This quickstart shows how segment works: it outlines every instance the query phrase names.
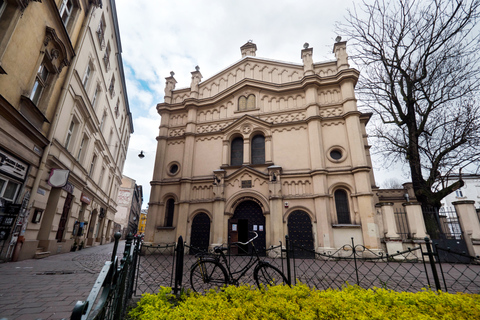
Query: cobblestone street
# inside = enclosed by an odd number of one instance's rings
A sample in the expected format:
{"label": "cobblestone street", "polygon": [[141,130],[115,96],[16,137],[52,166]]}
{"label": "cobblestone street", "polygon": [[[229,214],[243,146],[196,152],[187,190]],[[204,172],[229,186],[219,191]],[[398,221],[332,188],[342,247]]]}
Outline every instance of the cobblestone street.
{"label": "cobblestone street", "polygon": [[[74,306],[77,300],[85,300],[105,262],[111,259],[114,242],[100,246],[85,248],[83,250],[64,254],[53,255],[43,259],[36,260],[34,259],[0,264],[0,320],[61,319],[69,319]],[[122,256],[125,242],[121,240],[116,256]]]}

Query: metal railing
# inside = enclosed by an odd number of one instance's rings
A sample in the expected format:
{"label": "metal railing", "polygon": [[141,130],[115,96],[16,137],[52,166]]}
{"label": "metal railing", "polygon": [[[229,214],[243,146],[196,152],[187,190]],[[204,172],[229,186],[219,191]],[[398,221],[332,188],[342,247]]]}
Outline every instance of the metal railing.
{"label": "metal railing", "polygon": [[[290,285],[294,285],[300,282],[317,289],[340,288],[348,284],[367,288],[378,287],[400,291],[416,292],[428,288],[450,292],[480,293],[480,257],[473,257],[433,245],[429,238],[425,238],[425,244],[391,255],[369,249],[363,245],[352,242],[333,252],[316,252],[296,245],[286,236],[285,245],[267,248],[265,259],[284,273]],[[159,246],[141,244],[139,239],[134,245],[132,235],[127,236],[124,255],[120,262],[115,255],[120,236],[118,232],[115,236],[115,246],[111,261],[106,262],[86,301],[78,301],[70,319],[123,319],[128,301],[133,295],[138,296],[144,293],[157,293],[161,286],[171,287],[176,294],[190,288],[190,268],[196,261],[196,256],[188,253],[201,250],[184,244],[181,236],[176,243]],[[250,257],[227,254],[227,262],[232,270],[240,269]],[[441,262],[440,257],[444,250],[458,257],[458,263],[448,262]],[[244,275],[241,283],[254,284],[253,273]]]}
{"label": "metal railing", "polygon": [[121,319],[124,317],[128,301],[132,296],[134,290],[135,272],[137,268],[137,257],[141,240],[138,238],[135,239],[131,234],[127,235],[123,257],[120,261],[116,255],[118,244],[121,235],[118,231],[114,236],[115,242],[111,260],[106,262],[92,288],[88,297],[85,301],[78,301],[75,306],[71,316],[71,320],[100,319]]}

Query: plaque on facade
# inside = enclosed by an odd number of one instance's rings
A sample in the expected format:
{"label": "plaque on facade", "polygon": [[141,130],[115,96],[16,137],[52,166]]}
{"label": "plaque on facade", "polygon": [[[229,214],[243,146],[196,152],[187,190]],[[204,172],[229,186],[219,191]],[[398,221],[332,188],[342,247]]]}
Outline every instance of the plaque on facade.
{"label": "plaque on facade", "polygon": [[9,176],[14,177],[23,181],[25,179],[28,168],[28,164],[25,163],[19,160],[0,148],[0,172],[1,172]]}
{"label": "plaque on facade", "polygon": [[80,201],[84,203],[89,204],[91,203],[91,199],[89,197],[82,193],[81,196]]}
{"label": "plaque on facade", "polygon": [[252,181],[250,180],[242,180],[242,188],[251,188],[252,186]]}

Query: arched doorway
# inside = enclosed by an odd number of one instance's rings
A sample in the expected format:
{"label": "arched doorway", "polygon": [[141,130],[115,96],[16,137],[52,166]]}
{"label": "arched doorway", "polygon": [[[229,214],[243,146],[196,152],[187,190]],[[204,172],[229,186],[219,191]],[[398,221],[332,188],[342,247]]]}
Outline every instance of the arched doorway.
{"label": "arched doorway", "polygon": [[210,235],[210,226],[211,222],[209,216],[203,212],[196,215],[193,220],[191,226],[190,245],[191,247],[189,253],[191,254],[195,254],[202,251],[207,252],[208,250]]}
{"label": "arched doorway", "polygon": [[302,258],[314,258],[314,253],[310,251],[314,251],[314,243],[312,229],[312,225],[310,217],[305,211],[300,210],[296,210],[291,213],[288,217],[287,228],[288,226],[288,233],[291,243],[295,248],[295,257]]}
{"label": "arched doorway", "polygon": [[[229,243],[237,242],[246,242],[254,236],[250,231],[254,231],[258,233],[258,237],[254,242],[256,248],[260,255],[265,255],[266,240],[265,233],[266,235],[265,217],[259,204],[251,200],[247,200],[240,203],[236,208],[234,214],[230,220],[229,218]],[[246,247],[238,246],[240,247],[232,246],[231,254],[251,254],[251,246]]]}

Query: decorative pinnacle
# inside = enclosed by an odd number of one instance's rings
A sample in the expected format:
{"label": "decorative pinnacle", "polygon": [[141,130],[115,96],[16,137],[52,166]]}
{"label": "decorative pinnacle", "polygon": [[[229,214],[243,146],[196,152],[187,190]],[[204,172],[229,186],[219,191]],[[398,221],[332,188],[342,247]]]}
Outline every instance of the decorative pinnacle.
{"label": "decorative pinnacle", "polygon": [[171,70],[170,74],[172,77],[176,74],[172,71]]}
{"label": "decorative pinnacle", "polygon": [[303,46],[305,48],[303,49],[308,49],[309,45],[310,44],[306,42]]}
{"label": "decorative pinnacle", "polygon": [[199,71],[200,69],[201,68],[197,65],[195,68],[196,71]]}
{"label": "decorative pinnacle", "polygon": [[342,39],[341,36],[337,36],[335,39],[335,40],[337,43],[342,41],[340,40]]}

